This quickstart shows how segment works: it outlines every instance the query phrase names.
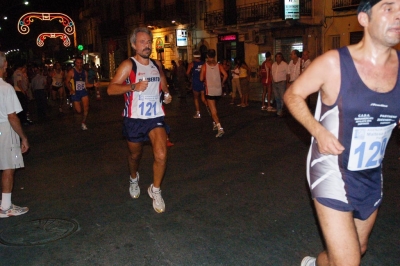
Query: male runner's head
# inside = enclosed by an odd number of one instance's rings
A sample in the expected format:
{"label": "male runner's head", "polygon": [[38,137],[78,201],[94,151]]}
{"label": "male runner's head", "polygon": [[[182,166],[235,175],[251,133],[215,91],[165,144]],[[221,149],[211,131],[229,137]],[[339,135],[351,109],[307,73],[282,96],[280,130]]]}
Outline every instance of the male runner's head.
{"label": "male runner's head", "polygon": [[132,48],[136,51],[136,54],[143,58],[147,59],[150,57],[151,53],[153,37],[152,33],[148,28],[140,27],[135,29],[131,35],[130,40]]}

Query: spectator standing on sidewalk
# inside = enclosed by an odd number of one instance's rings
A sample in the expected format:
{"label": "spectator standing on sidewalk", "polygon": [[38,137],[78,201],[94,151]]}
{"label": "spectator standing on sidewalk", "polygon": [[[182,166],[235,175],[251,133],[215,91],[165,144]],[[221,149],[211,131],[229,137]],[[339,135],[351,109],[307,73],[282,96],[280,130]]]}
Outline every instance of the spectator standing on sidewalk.
{"label": "spectator standing on sidewalk", "polygon": [[[272,72],[271,74],[272,64],[271,53],[266,51],[265,55],[266,59],[262,64],[260,68],[260,70],[261,82],[263,86],[262,101],[262,105],[261,110],[265,110],[269,112],[276,112],[276,109],[271,106],[272,94]],[[265,101],[267,97],[267,106],[265,105]]]}
{"label": "spectator standing on sidewalk", "polygon": [[23,130],[19,119],[17,113],[21,112],[22,108],[15,91],[13,87],[4,81],[2,77],[4,76],[7,66],[6,55],[2,52],[0,52],[0,127],[0,170],[2,170],[2,199],[0,205],[0,218],[4,218],[21,215],[29,211],[28,207],[19,207],[13,204],[12,203],[11,199],[14,180],[15,169],[24,167],[22,153],[28,152],[29,146],[28,140]]}
{"label": "spectator standing on sidewalk", "polygon": [[235,58],[234,61],[234,67],[232,71],[231,70],[232,74],[232,98],[230,104],[235,104],[236,93],[238,93],[241,101],[242,95],[242,94],[240,86],[239,71],[239,59]]}
{"label": "spectator standing on sidewalk", "polygon": [[222,64],[224,68],[228,75],[228,77],[224,85],[223,90],[223,94],[226,95],[230,95],[232,92],[232,76],[231,67],[231,63],[229,60],[225,59],[224,59]]}
{"label": "spectator standing on sidewalk", "polygon": [[[310,54],[308,50],[304,50],[302,53],[302,57],[301,58],[302,62],[301,67],[301,73],[303,73],[308,67],[311,63],[310,56]],[[311,98],[312,97],[308,96],[306,101],[309,107],[310,107],[311,103]]]}
{"label": "spectator standing on sidewalk", "polygon": [[300,57],[300,52],[297,50],[293,50],[291,53],[291,60],[288,65],[287,76],[287,88],[291,86],[296,79],[300,76],[302,68],[302,61]]}
{"label": "spectator standing on sidewalk", "polygon": [[240,88],[242,93],[241,104],[237,106],[246,107],[249,105],[248,100],[249,100],[250,88],[249,84],[250,78],[250,69],[246,63],[242,60],[240,60],[239,63],[239,72]]}
{"label": "spectator standing on sidewalk", "polygon": [[43,120],[46,118],[47,110],[47,98],[46,91],[47,79],[43,74],[43,70],[40,68],[35,68],[36,75],[32,78],[31,86],[36,103],[37,109],[37,115],[39,120]]}
{"label": "spectator standing on sidewalk", "polygon": [[22,107],[22,111],[17,113],[21,124],[26,125],[32,125],[33,123],[28,117],[28,106],[29,100],[27,94],[27,90],[25,87],[24,76],[24,72],[26,72],[26,66],[25,65],[17,67],[13,74],[13,82],[15,91],[19,101]]}
{"label": "spectator standing on sidewalk", "polygon": [[287,77],[288,65],[284,60],[282,52],[278,52],[275,56],[275,61],[272,65],[272,88],[274,93],[276,104],[277,114],[278,118],[283,116],[283,108],[284,104],[283,99],[286,89],[286,83]]}
{"label": "spectator standing on sidewalk", "polygon": [[302,74],[308,67],[311,63],[310,54],[308,50],[304,50],[302,53],[302,57],[301,58],[302,62],[301,67],[302,65],[301,72]]}

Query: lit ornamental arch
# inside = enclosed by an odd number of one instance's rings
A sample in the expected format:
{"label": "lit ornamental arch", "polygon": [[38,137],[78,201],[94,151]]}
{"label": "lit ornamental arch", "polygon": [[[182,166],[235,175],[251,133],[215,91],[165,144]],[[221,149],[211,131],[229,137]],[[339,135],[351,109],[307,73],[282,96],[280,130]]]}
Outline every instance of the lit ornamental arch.
{"label": "lit ornamental arch", "polygon": [[63,41],[63,45],[66,47],[70,46],[71,43],[69,38],[66,34],[62,33],[42,33],[38,36],[37,41],[37,45],[40,47],[42,47],[46,38],[59,38]]}
{"label": "lit ornamental arch", "polygon": [[58,19],[60,23],[64,26],[64,31],[67,35],[71,35],[74,34],[75,30],[75,26],[73,20],[68,16],[62,13],[45,13],[31,12],[25,14],[19,19],[17,27],[19,32],[22,34],[28,34],[30,30],[30,24],[34,22],[35,19],[39,19],[43,21],[50,21],[54,19]]}

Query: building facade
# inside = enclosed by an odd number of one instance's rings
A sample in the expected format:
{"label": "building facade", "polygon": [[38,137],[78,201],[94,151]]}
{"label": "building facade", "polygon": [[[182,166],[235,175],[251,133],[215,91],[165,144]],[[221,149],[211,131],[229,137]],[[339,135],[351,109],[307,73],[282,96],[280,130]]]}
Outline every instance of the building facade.
{"label": "building facade", "polygon": [[359,42],[363,35],[363,29],[358,23],[356,10],[360,0],[222,0],[85,0],[77,29],[78,43],[84,43],[86,49],[83,52],[87,61],[94,61],[98,64],[102,64],[108,77],[112,78],[114,71],[122,61],[133,54],[129,41],[129,36],[133,28],[140,26],[151,29],[154,37],[152,58],[161,60],[166,68],[171,68],[171,60],[185,60],[191,63],[193,50],[199,50],[204,58],[208,48],[216,49],[219,62],[225,59],[233,62],[234,58],[242,58],[252,68],[251,81],[259,82],[258,71],[259,66],[264,60],[264,54],[268,51],[274,54],[281,51],[288,62],[291,50],[308,50],[312,59],[326,51]]}

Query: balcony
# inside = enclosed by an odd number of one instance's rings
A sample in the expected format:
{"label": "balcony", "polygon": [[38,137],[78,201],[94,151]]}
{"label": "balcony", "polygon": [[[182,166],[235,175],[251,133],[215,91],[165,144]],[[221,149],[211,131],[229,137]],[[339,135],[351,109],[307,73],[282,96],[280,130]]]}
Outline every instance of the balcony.
{"label": "balcony", "polygon": [[358,9],[357,8],[360,3],[360,0],[332,0],[332,9],[335,11],[342,11]]}
{"label": "balcony", "polygon": [[191,24],[195,21],[196,15],[196,6],[194,0],[186,1],[182,4],[178,5],[176,4],[164,5],[160,7],[156,8],[152,10],[148,10],[144,12],[144,23],[154,25],[160,24],[160,27],[164,27],[171,26],[171,21],[176,21],[182,24]]}
{"label": "balcony", "polygon": [[[259,2],[247,5],[237,6],[237,24],[239,25],[249,23],[261,22],[277,20],[282,20],[282,13],[283,15],[282,7],[279,0],[266,0],[268,1]],[[217,11],[206,12],[204,17],[205,29],[210,30],[220,27],[226,26],[224,22],[224,10],[215,10]],[[300,16],[312,16],[312,0],[300,0]]]}

